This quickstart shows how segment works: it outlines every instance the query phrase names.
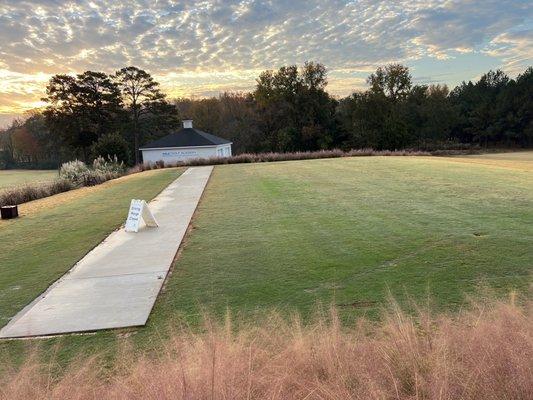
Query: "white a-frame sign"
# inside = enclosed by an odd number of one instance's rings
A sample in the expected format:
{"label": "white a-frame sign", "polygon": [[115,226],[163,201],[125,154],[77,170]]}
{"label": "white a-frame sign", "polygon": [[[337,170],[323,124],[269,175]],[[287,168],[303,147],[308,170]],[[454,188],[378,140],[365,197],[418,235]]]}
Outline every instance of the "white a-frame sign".
{"label": "white a-frame sign", "polygon": [[126,232],[138,232],[141,218],[145,222],[146,226],[153,227],[157,227],[158,225],[153,215],[149,209],[146,201],[142,200],[132,199],[129,210],[128,217],[126,222],[125,227]]}

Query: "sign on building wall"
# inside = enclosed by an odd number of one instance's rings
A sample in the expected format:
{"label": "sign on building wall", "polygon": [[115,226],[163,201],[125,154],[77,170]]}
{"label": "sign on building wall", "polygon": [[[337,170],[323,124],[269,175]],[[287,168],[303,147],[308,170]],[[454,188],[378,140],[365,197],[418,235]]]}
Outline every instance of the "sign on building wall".
{"label": "sign on building wall", "polygon": [[162,157],[166,158],[173,157],[171,158],[182,157],[196,157],[198,156],[198,152],[194,150],[185,150],[181,151],[164,151],[161,153]]}
{"label": "sign on building wall", "polygon": [[141,220],[142,219],[147,226],[152,227],[157,227],[158,225],[153,215],[149,209],[147,204],[145,200],[132,199],[131,201],[127,219],[126,221],[125,228],[126,232],[138,232]]}

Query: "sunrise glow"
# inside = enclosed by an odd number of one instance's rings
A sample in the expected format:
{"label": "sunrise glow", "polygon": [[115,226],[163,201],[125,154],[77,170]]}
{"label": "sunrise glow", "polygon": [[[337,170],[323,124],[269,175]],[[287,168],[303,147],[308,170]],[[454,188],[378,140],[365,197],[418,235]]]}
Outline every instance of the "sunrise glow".
{"label": "sunrise glow", "polygon": [[0,7],[0,127],[27,110],[40,106],[46,83],[54,73],[74,74],[93,69],[110,73],[123,66],[134,65],[147,70],[155,76],[170,97],[192,96],[197,97],[212,96],[224,91],[248,91],[254,88],[255,79],[262,70],[312,60],[324,63],[329,71],[328,92],[340,96],[365,87],[365,79],[377,66],[391,62],[400,62],[409,66],[418,83],[445,83],[452,86],[465,79],[474,79],[489,69],[501,68],[512,76],[533,62],[532,6],[526,1],[481,2],[425,1],[295,1],[287,2],[265,1],[225,1],[179,2],[170,0],[154,2],[111,1],[4,0]]}

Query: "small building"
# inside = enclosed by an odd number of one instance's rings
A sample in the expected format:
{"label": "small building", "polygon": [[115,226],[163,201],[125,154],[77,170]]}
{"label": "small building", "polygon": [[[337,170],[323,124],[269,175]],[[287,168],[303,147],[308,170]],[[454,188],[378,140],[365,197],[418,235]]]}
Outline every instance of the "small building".
{"label": "small building", "polygon": [[198,158],[223,157],[228,157],[232,155],[232,142],[197,129],[193,128],[193,120],[183,120],[183,129],[146,144],[139,149],[142,153],[143,162],[148,163],[154,163],[158,161],[163,161],[169,163]]}

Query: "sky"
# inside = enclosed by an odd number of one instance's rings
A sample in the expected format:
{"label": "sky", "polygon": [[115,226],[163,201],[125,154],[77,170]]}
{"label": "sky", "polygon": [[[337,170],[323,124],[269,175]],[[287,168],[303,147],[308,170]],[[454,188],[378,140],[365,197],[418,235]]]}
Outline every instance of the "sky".
{"label": "sky", "polygon": [[43,105],[41,101],[47,81],[53,74],[77,74],[91,69],[111,73],[124,66],[135,65],[153,74],[170,97],[207,97],[226,91],[253,91],[256,78],[261,71],[291,64],[303,64],[306,60],[324,63],[328,69],[328,92],[338,97],[366,88],[366,77],[380,65],[399,62],[409,66],[416,84],[445,83],[452,87],[463,81],[476,79],[490,69],[500,68],[513,77],[533,64],[533,3],[529,0],[475,0],[469,1],[411,0],[384,1],[354,0],[299,0],[277,1],[254,0],[238,1],[215,0],[193,1],[155,0],[0,0],[0,128],[28,110]]}

